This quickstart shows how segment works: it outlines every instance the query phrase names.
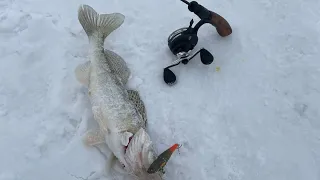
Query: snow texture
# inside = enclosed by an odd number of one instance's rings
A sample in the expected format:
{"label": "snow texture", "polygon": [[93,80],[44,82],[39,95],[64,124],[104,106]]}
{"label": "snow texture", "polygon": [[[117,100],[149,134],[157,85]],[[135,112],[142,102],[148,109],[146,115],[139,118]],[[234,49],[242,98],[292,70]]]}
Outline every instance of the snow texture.
{"label": "snow texture", "polygon": [[121,55],[128,64],[133,76],[128,83],[131,88],[138,90],[146,106],[148,118],[148,130],[157,150],[161,152],[176,142],[181,144],[180,153],[175,152],[166,167],[166,179],[173,180],[320,180],[320,174],[320,26],[320,0],[268,0],[248,1],[198,0],[199,3],[225,17],[233,28],[233,34],[225,38],[220,37],[211,25],[205,25],[200,29],[198,48],[204,47],[213,53],[215,60],[210,66],[203,65],[198,56],[188,64],[172,68],[178,79],[177,84],[171,87],[164,84],[162,77],[163,68],[169,64],[174,58],[167,48],[167,36],[177,28],[188,26],[191,19],[199,20],[197,16],[187,10],[187,6],[178,0],[151,1],[147,0],[134,1],[130,0],[1,0],[0,6],[0,180],[75,180],[79,179],[92,180],[119,179],[124,177],[110,177],[105,172],[106,159],[101,149],[86,147],[82,141],[84,132],[94,124],[86,89],[75,79],[74,70],[77,65],[87,60],[89,43],[86,35],[77,19],[77,10],[80,4],[88,4],[101,13],[121,12],[126,16],[124,24],[106,39],[104,47]]}

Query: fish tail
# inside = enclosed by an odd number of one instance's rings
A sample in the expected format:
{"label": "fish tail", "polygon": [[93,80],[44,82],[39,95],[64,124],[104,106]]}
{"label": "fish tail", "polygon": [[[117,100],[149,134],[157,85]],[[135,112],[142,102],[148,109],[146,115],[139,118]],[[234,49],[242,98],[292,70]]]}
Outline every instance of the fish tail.
{"label": "fish tail", "polygon": [[106,37],[116,29],[121,26],[124,21],[125,17],[123,14],[119,13],[103,14],[99,14],[91,7],[87,5],[81,5],[78,10],[78,19],[83,28],[87,35],[88,35],[89,39],[96,38],[102,39],[104,41]]}

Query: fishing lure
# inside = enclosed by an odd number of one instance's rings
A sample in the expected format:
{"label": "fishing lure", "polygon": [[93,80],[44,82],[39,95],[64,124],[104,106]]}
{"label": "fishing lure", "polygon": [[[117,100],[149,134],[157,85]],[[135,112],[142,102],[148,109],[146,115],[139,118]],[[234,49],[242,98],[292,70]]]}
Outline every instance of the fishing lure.
{"label": "fishing lure", "polygon": [[166,164],[175,150],[179,149],[181,146],[178,145],[180,144],[174,144],[168,149],[159,155],[155,161],[151,164],[147,171],[150,174],[160,171],[164,173],[164,171],[163,169]]}

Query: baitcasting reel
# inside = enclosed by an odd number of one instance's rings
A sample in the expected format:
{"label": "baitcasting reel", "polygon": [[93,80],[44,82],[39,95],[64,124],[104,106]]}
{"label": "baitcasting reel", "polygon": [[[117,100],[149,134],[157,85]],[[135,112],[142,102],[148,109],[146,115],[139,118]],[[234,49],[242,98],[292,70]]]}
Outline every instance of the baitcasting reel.
{"label": "baitcasting reel", "polygon": [[197,34],[200,27],[204,24],[208,23],[213,25],[216,29],[219,35],[223,37],[230,35],[233,32],[228,22],[222,17],[216,13],[208,10],[199,4],[195,1],[189,2],[185,0],[180,0],[187,4],[189,10],[197,15],[201,19],[193,28],[192,26],[194,22],[192,18],[189,27],[186,27],[178,29],[169,35],[168,40],[168,46],[171,51],[177,58],[169,67],[164,68],[163,77],[165,82],[169,85],[173,85],[176,81],[176,76],[169,68],[179,65],[181,63],[186,64],[200,52],[200,57],[203,64],[208,65],[212,63],[214,59],[213,55],[206,49],[202,48],[198,51],[192,55],[190,54],[198,42],[198,38]]}

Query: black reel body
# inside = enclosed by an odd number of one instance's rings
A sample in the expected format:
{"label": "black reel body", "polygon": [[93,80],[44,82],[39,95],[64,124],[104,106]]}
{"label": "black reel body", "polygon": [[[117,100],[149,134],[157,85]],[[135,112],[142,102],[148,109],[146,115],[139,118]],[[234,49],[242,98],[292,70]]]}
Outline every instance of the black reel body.
{"label": "black reel body", "polygon": [[198,42],[198,38],[197,34],[191,33],[189,32],[188,28],[180,28],[172,33],[169,37],[168,40],[168,44],[169,48],[174,55],[176,55],[179,53],[184,52],[188,52],[194,48]]}

